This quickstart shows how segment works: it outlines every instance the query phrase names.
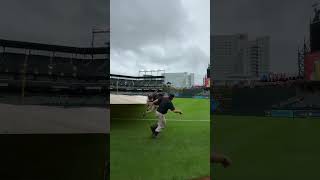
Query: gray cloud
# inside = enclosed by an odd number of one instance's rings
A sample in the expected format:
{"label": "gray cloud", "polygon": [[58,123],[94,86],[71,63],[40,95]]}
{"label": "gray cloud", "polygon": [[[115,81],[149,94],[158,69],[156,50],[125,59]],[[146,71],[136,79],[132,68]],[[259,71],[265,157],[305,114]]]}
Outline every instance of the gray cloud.
{"label": "gray cloud", "polygon": [[109,6],[108,1],[104,0],[45,0],[47,1],[39,0],[6,0],[1,2],[0,11],[0,38],[14,40],[47,43],[51,43],[60,45],[83,46],[89,46],[91,42],[91,35],[92,27],[96,27],[105,28],[109,22]]}
{"label": "gray cloud", "polygon": [[183,30],[182,28],[187,23],[186,14],[180,1],[165,0],[161,1],[153,1],[137,0],[133,1],[127,0],[113,0],[111,3],[111,22],[112,28],[111,41],[113,48],[129,49],[133,49],[156,43],[162,43],[169,39],[181,39]]}
{"label": "gray cloud", "polygon": [[[209,46],[210,42],[209,37],[210,33],[209,10],[209,0],[198,2],[193,2],[189,0],[174,0],[152,1],[138,0],[134,1],[128,0],[115,0],[111,2],[111,73],[133,75],[137,75],[140,69],[164,69],[168,72],[192,72],[196,74],[197,83],[201,83],[209,62]],[[191,6],[196,4],[202,4],[202,6]],[[202,23],[197,23],[198,19]]]}
{"label": "gray cloud", "polygon": [[278,72],[297,72],[297,48],[303,45],[304,36],[308,37],[309,22],[313,11],[311,6],[315,1],[309,0],[285,0],[281,1],[271,0],[215,0],[211,7],[212,16],[211,17],[211,32],[215,34],[248,33],[252,36],[262,36],[267,35],[271,37],[271,70]]}

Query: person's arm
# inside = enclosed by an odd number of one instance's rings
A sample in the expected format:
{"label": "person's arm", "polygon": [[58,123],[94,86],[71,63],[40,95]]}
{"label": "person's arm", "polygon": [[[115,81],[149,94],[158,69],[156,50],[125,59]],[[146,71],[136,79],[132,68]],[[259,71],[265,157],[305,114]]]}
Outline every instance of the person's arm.
{"label": "person's arm", "polygon": [[156,100],[152,102],[154,104],[158,102],[159,100],[160,99],[156,99]]}
{"label": "person's arm", "polygon": [[182,114],[182,111],[180,110],[175,109],[175,108],[171,102],[170,109],[172,112]]}
{"label": "person's arm", "polygon": [[172,112],[182,114],[182,111],[180,110],[175,109],[173,110],[172,111]]}
{"label": "person's arm", "polygon": [[230,166],[232,162],[231,161],[228,157],[222,154],[214,153],[213,154],[211,157],[210,161],[213,163],[219,163],[223,165],[225,167],[226,167]]}
{"label": "person's arm", "polygon": [[172,103],[173,102],[170,102],[169,107],[169,108],[172,112],[182,114],[182,111],[176,109]]}

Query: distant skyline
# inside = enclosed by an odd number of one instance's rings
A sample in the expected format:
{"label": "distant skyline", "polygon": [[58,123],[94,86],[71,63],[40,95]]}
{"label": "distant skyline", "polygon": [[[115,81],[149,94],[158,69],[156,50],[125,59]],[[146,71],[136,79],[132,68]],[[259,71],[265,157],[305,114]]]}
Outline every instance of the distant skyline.
{"label": "distant skyline", "polygon": [[285,0],[281,1],[273,0],[216,0],[211,3],[211,34],[230,34],[247,33],[249,37],[270,36],[270,55],[271,71],[278,72],[294,73],[298,71],[297,58],[297,49],[303,46],[304,37],[309,38],[309,25],[310,19],[313,15],[313,8],[314,0]]}
{"label": "distant skyline", "polygon": [[195,82],[202,85],[202,78],[205,76],[207,67],[210,62],[210,0],[203,0],[199,1],[189,0],[164,0],[160,1],[130,0],[113,0],[111,3],[111,51],[110,65],[111,73],[115,74],[134,75],[138,75],[139,70],[144,69],[165,69],[166,72],[182,72],[195,73]]}

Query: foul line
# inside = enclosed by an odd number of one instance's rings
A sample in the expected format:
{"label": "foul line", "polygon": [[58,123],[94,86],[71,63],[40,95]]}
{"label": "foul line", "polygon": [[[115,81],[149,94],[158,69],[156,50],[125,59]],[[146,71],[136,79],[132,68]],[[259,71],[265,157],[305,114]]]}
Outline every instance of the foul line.
{"label": "foul line", "polygon": [[[181,119],[166,119],[166,121],[176,121],[191,122],[210,122],[210,120],[198,119],[197,120],[195,119],[184,120],[183,118]],[[121,120],[125,121],[127,120],[142,121],[155,121],[159,119],[142,119],[144,118],[139,119],[137,118],[131,119],[115,118],[111,118],[111,120],[113,119],[117,120]]]}

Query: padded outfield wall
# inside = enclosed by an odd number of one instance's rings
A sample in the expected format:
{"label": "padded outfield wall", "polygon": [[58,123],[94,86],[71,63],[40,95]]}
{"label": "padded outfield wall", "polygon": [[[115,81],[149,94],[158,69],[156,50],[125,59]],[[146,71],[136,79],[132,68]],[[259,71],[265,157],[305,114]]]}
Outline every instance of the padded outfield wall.
{"label": "padded outfield wall", "polygon": [[232,91],[232,102],[231,109],[230,113],[236,115],[265,115],[265,110],[271,109],[272,105],[273,105],[286,100],[294,96],[296,96],[297,92],[295,87],[279,87],[273,86],[275,87],[269,87],[247,88],[234,88]]}

